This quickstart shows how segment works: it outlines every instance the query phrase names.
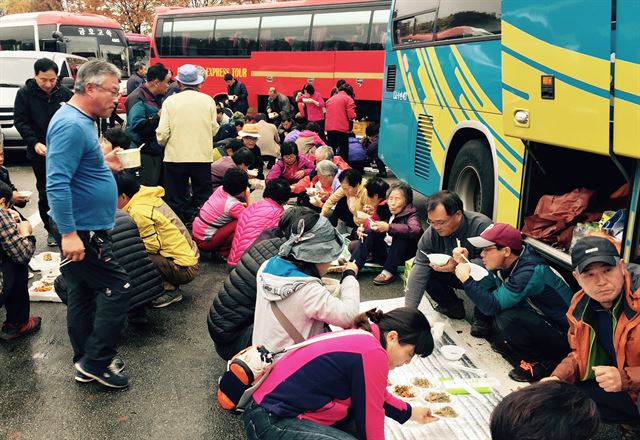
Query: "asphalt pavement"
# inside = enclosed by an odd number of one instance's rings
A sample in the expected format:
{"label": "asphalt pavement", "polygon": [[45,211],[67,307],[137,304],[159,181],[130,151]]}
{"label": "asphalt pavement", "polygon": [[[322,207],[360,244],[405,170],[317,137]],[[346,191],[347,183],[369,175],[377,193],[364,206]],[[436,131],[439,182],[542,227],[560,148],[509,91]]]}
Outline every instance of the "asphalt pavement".
{"label": "asphalt pavement", "polygon": [[[227,275],[226,266],[202,257],[199,276],[191,283],[183,287],[184,300],[163,309],[149,309],[149,323],[142,327],[127,327],[123,332],[119,351],[126,363],[126,372],[130,378],[130,388],[112,392],[95,383],[77,384],[73,378],[72,352],[66,329],[66,306],[60,303],[31,302],[31,313],[42,317],[42,329],[34,335],[9,343],[0,341],[0,439],[187,439],[232,440],[245,438],[240,417],[226,412],[218,407],[215,397],[216,382],[226,364],[217,355],[208,333],[206,321],[209,307]],[[468,351],[475,352],[497,377],[505,381],[509,365],[489,349],[488,342],[469,337],[468,322],[458,321],[453,325]],[[37,195],[33,174],[23,155],[7,152],[6,164],[18,189],[33,191],[32,199],[22,212],[27,218],[37,213]],[[373,286],[373,274],[361,274],[361,301],[399,297],[404,294],[401,280],[385,287]],[[51,249],[46,246],[46,233],[40,222],[33,230],[37,240],[36,253]],[[598,439],[618,438],[612,434],[615,430],[607,428]],[[4,309],[0,309],[0,320],[4,320]]]}

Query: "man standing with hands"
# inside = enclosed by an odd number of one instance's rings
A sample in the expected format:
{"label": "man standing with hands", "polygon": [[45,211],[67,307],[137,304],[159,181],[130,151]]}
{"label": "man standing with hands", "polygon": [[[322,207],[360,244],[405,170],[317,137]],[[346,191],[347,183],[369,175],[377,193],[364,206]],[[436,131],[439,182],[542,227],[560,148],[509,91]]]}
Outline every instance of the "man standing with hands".
{"label": "man standing with hands", "polygon": [[68,285],[67,318],[68,331],[74,353],[75,380],[83,383],[95,380],[111,389],[128,387],[128,377],[120,372],[125,364],[117,356],[117,345],[127,312],[130,286],[126,272],[113,256],[111,235],[107,232],[114,227],[117,198],[117,190],[112,171],[122,167],[115,153],[122,149],[117,148],[103,157],[95,127],[95,118],[109,116],[118,102],[120,71],[113,65],[101,60],[92,60],[80,67],[74,87],[75,95],[52,119],[47,135],[47,191],[51,208],[52,230],[59,235],[62,253],[68,263],[61,263],[61,271]]}
{"label": "man standing with hands", "polygon": [[60,107],[62,103],[68,101],[74,94],[68,89],[60,85],[58,79],[58,66],[54,61],[48,58],[41,58],[34,63],[35,76],[28,80],[17,92],[14,105],[14,124],[27,146],[27,157],[31,162],[36,181],[36,186],[38,193],[38,202],[39,214],[44,226],[48,233],[47,243],[50,247],[58,245],[50,231],[48,214],[49,208],[46,190],[46,165],[47,145],[45,140],[50,120]]}
{"label": "man standing with hands", "polygon": [[582,289],[575,294],[567,313],[569,324],[569,343],[572,351],[545,380],[560,380],[575,384],[595,401],[603,423],[621,423],[622,439],[640,438],[640,417],[637,402],[640,385],[640,281],[640,267],[632,264],[626,266],[615,247],[608,239],[600,237],[586,237],[577,241],[571,252],[573,275]]}

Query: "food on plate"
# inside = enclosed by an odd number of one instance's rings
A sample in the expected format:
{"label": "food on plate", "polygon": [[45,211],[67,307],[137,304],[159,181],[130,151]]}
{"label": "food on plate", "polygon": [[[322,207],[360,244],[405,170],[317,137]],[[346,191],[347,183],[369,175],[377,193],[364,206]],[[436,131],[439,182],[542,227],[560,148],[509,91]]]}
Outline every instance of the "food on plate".
{"label": "food on plate", "polygon": [[52,254],[48,252],[44,252],[43,254],[42,252],[42,260],[45,261],[52,261],[53,259],[53,258]]}
{"label": "food on plate", "polygon": [[451,400],[448,394],[443,392],[430,392],[425,395],[424,400],[428,402],[435,403],[449,403],[452,401]]}
{"label": "food on plate", "polygon": [[433,412],[436,416],[451,418],[458,417],[458,413],[451,407],[449,406],[445,406],[443,407],[438,409]]}
{"label": "food on plate", "polygon": [[33,288],[33,292],[47,292],[53,289],[53,283],[45,282],[46,281],[42,281],[38,283],[38,285]]}
{"label": "food on plate", "polygon": [[421,388],[431,388],[432,386],[431,382],[426,378],[422,377],[414,377],[412,381],[413,385],[414,385]]}
{"label": "food on plate", "polygon": [[415,398],[416,394],[412,387],[408,385],[395,385],[393,389],[393,393],[403,398]]}

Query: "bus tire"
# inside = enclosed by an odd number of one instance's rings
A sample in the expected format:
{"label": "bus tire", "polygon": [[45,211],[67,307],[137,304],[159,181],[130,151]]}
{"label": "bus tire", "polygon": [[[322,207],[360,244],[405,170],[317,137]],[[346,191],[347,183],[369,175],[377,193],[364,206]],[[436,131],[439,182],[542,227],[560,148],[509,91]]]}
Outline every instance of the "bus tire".
{"label": "bus tire", "polygon": [[494,179],[494,169],[492,157],[489,147],[485,142],[477,139],[472,139],[463,144],[454,161],[447,180],[447,189],[457,193],[463,201],[464,209],[482,213],[491,218],[493,217],[495,180]]}

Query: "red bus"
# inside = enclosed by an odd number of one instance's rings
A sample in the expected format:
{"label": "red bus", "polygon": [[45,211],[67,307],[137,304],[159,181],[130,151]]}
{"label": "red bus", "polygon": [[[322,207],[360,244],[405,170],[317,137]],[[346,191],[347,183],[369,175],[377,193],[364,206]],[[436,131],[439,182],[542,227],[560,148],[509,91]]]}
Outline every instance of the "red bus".
{"label": "red bus", "polygon": [[128,46],[122,28],[115,20],[95,14],[82,14],[54,11],[38,12],[8,15],[0,18],[0,50],[17,50],[59,52],[77,55],[87,58],[99,58],[110,62],[118,67],[122,72],[123,77],[129,77],[129,55]]}
{"label": "red bus", "polygon": [[150,53],[150,44],[151,40],[150,36],[142,34],[130,33],[126,33],[125,35],[130,48],[131,48],[132,52],[131,60],[130,60],[132,67],[136,62],[141,61],[147,64],[149,63]]}
{"label": "red bus", "polygon": [[386,39],[386,24],[389,18],[390,0],[301,0],[288,2],[196,8],[158,7],[152,33],[151,52],[151,63],[161,62],[175,73],[180,65],[189,63],[202,66],[208,74],[202,90],[214,97],[227,93],[222,77],[228,72],[246,84],[249,94],[249,113],[265,111],[268,88],[273,87],[289,97],[309,81],[326,99],[338,79],[345,79],[353,86],[356,96],[358,119],[379,120]]}

